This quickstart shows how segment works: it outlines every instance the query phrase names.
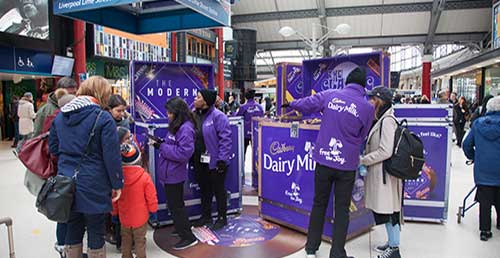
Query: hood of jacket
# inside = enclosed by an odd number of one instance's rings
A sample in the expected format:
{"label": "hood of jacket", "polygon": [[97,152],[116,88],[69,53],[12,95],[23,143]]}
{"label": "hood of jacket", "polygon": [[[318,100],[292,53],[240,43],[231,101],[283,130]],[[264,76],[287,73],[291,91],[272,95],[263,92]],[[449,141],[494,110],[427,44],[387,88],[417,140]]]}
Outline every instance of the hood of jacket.
{"label": "hood of jacket", "polygon": [[491,112],[480,118],[476,123],[477,129],[480,134],[487,139],[493,141],[498,140],[500,137],[500,111],[495,111],[497,112]]}
{"label": "hood of jacket", "polygon": [[63,107],[61,111],[63,114],[64,119],[64,123],[68,126],[72,127],[78,125],[86,118],[97,109],[101,108],[97,104],[93,102],[91,97],[81,96],[74,99]]}
{"label": "hood of jacket", "polygon": [[53,92],[48,95],[48,99],[47,104],[51,104],[55,106],[56,107],[58,107],[58,101],[56,97],[55,92]]}
{"label": "hood of jacket", "polygon": [[125,166],[124,164],[123,169],[124,185],[127,186],[133,185],[134,184],[141,179],[141,177],[145,175],[145,173],[142,167],[140,166]]}
{"label": "hood of jacket", "polygon": [[31,102],[23,99],[22,98],[19,102],[19,106],[20,105],[33,104]]}

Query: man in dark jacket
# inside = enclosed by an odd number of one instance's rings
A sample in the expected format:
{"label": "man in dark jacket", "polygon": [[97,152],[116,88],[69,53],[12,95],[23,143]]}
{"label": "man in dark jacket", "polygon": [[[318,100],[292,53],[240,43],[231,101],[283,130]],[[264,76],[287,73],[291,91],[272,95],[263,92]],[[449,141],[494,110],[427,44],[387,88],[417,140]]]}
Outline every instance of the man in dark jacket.
{"label": "man in dark jacket", "polygon": [[329,90],[318,93],[312,96],[293,101],[289,105],[285,104],[283,107],[290,107],[304,113],[312,113],[323,112],[323,117],[319,133],[314,147],[313,158],[317,163],[315,174],[315,187],[314,202],[310,217],[306,247],[305,247],[308,257],[314,257],[320,245],[326,210],[329,203],[329,197],[334,183],[335,211],[335,221],[333,229],[333,242],[330,252],[330,258],[348,258],[344,247],[349,223],[349,209],[356,172],[359,162],[359,154],[364,141],[368,134],[374,119],[374,108],[366,99],[366,73],[364,69],[357,68],[348,75],[345,88],[341,90]]}
{"label": "man in dark jacket", "polygon": [[500,231],[500,158],[500,95],[488,101],[487,106],[487,113],[476,120],[471,128],[470,132],[463,143],[463,150],[467,158],[474,161],[474,181],[477,186],[476,199],[480,205],[479,223],[480,235],[481,240],[486,241],[492,237],[491,226],[491,206],[495,204],[497,215],[497,222],[496,226]]}
{"label": "man in dark jacket", "polygon": [[16,149],[19,139],[19,118],[18,114],[19,98],[18,96],[12,96],[12,98],[11,102],[9,106],[9,117],[13,125],[14,129],[14,139],[13,143],[11,147]]}

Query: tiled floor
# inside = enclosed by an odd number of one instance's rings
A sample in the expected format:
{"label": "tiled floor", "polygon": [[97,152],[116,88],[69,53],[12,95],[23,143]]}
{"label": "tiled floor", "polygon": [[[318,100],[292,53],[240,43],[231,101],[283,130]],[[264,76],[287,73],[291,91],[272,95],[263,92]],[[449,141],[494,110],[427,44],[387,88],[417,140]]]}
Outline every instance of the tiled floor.
{"label": "tiled floor", "polygon": [[[403,226],[401,240],[401,250],[403,258],[500,258],[500,230],[493,229],[494,237],[487,242],[479,241],[478,224],[478,210],[477,206],[468,212],[461,225],[456,223],[456,215],[457,209],[466,193],[473,187],[472,167],[466,166],[463,154],[458,148],[454,146],[453,151],[448,222],[442,225],[423,223],[407,223]],[[10,143],[5,142],[0,144],[0,217],[8,216],[14,218],[14,230],[16,258],[53,258],[58,257],[53,248],[55,237],[55,223],[49,221],[36,211],[34,204],[35,198],[23,187],[24,169],[20,162],[15,158],[9,147]],[[348,242],[346,247],[349,254],[361,258],[367,258],[376,255],[370,252],[373,246],[385,241],[385,228],[377,227],[371,232]],[[158,248],[152,240],[152,229],[148,233],[148,257],[173,257]],[[7,235],[5,226],[0,226],[0,257],[8,257]],[[329,243],[322,243],[319,253],[319,257],[328,257]],[[108,257],[116,258],[121,257],[115,248],[108,246]],[[257,197],[244,197],[244,204],[257,204]],[[304,252],[300,251],[288,257],[304,257]],[[247,172],[251,162],[247,162]],[[493,211],[493,222],[496,215]],[[246,155],[250,158],[250,152]]]}

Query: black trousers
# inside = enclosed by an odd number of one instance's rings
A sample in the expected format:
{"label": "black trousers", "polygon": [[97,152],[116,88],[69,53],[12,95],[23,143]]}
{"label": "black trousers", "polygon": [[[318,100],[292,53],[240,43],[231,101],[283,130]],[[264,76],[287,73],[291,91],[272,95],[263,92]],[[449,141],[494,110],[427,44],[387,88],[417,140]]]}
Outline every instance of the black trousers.
{"label": "black trousers", "polygon": [[330,253],[330,258],[342,258],[346,257],[345,245],[349,221],[349,209],[355,178],[355,171],[341,171],[317,164],[315,171],[315,180],[314,187],[315,191],[312,211],[310,217],[306,247],[307,254],[315,253],[320,246],[326,210],[329,203],[329,199],[332,187],[334,184],[335,212],[335,218],[333,228],[333,241]]}
{"label": "black trousers", "polygon": [[457,145],[462,146],[462,141],[464,137],[465,133],[465,128],[464,130],[465,124],[466,123],[455,123],[455,127],[457,140]]}
{"label": "black trousers", "polygon": [[478,184],[476,192],[476,199],[479,203],[480,208],[479,217],[480,231],[491,231],[491,206],[495,205],[497,216],[497,226],[500,225],[500,187],[479,185]]}
{"label": "black trousers", "polygon": [[184,186],[184,182],[174,184],[165,184],[165,190],[168,209],[170,210],[173,220],[175,229],[183,240],[194,240],[195,238],[190,228],[191,226],[189,222],[184,203],[184,192],[183,190]]}
{"label": "black trousers", "polygon": [[207,219],[211,218],[212,202],[213,196],[215,195],[217,206],[218,218],[225,219],[227,218],[227,195],[225,187],[225,180],[227,171],[223,173],[219,173],[215,170],[210,170],[207,164],[201,164],[198,170],[198,181],[200,188],[201,192],[201,196],[202,218]]}

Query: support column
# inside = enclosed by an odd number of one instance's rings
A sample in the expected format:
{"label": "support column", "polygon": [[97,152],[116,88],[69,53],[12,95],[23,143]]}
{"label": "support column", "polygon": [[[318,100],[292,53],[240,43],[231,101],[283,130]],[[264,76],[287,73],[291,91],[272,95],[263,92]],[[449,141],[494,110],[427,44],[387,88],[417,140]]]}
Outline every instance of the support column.
{"label": "support column", "polygon": [[74,20],[73,24],[74,36],[73,40],[74,40],[73,52],[75,61],[74,65],[74,69],[75,79],[78,85],[81,83],[79,75],[86,73],[86,59],[85,36],[85,22],[78,20]]}
{"label": "support column", "polygon": [[217,35],[218,40],[216,44],[218,44],[218,54],[217,59],[218,71],[216,79],[216,84],[218,87],[219,96],[223,99],[224,99],[224,62],[223,64],[224,58],[223,37],[223,28],[216,28],[215,31]]}
{"label": "support column", "polygon": [[430,100],[431,98],[431,69],[433,56],[431,55],[424,55],[422,59],[423,62],[422,67],[422,95],[426,95]]}
{"label": "support column", "polygon": [[177,60],[177,33],[173,32],[170,34],[171,40],[170,44],[171,43],[170,47],[171,51],[171,62],[176,62]]}

